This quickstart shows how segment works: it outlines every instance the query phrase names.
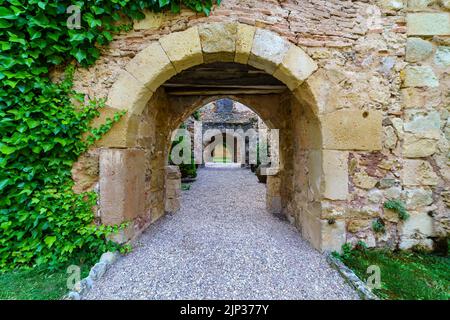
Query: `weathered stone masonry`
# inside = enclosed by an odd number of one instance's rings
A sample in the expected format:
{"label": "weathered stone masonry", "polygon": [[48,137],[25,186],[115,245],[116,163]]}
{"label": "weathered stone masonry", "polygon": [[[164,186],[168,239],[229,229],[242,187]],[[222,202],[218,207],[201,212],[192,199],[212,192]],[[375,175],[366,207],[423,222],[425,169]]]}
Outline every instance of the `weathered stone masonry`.
{"label": "weathered stone masonry", "polygon": [[[254,109],[270,127],[281,129],[281,170],[279,175],[268,181],[268,195],[279,195],[283,213],[318,250],[336,250],[345,242],[365,241],[367,245],[409,248],[417,245],[431,247],[435,238],[449,236],[449,182],[448,155],[450,88],[450,5],[448,1],[407,0],[353,1],[310,1],[226,0],[208,18],[186,10],[179,14],[148,14],[145,20],[134,23],[134,31],[118,35],[94,67],[77,70],[75,88],[90,97],[108,98],[108,108],[102,113],[100,121],[120,110],[128,110],[127,114],[102,141],[74,166],[73,174],[77,190],[89,190],[100,184],[100,218],[103,223],[133,222],[124,237],[130,238],[164,214],[167,155],[170,133],[194,110],[222,96],[175,97],[164,93],[163,83],[183,70],[199,64],[217,61],[247,64],[265,71],[283,82],[288,89],[285,94],[228,96]],[[406,204],[411,217],[403,223],[395,213],[382,208],[387,199],[402,199]],[[376,234],[370,225],[380,217],[387,227],[384,234]],[[119,202],[108,208],[109,198]],[[111,169],[114,175],[104,175]],[[101,182],[110,177],[108,184]]]}

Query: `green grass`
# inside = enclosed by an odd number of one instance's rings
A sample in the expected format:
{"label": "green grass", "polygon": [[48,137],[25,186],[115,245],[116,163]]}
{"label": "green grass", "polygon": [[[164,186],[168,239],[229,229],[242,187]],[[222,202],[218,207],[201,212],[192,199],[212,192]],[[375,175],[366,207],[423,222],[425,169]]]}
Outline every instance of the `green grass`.
{"label": "green grass", "polygon": [[367,269],[370,265],[376,265],[380,268],[381,274],[381,289],[373,289],[373,292],[379,297],[383,299],[414,300],[448,300],[450,296],[449,292],[450,288],[450,257],[446,257],[423,253],[417,253],[405,251],[397,252],[393,252],[381,249],[354,249],[352,250],[345,250],[339,257],[346,265],[354,271],[361,280],[366,281],[368,276]]}
{"label": "green grass", "polygon": [[218,163],[229,163],[233,162],[231,160],[231,158],[218,157],[214,157],[213,160],[213,162]]}
{"label": "green grass", "polygon": [[[69,275],[66,274],[66,270],[50,271],[48,269],[40,268],[36,269],[14,271],[4,273],[0,273],[0,300],[55,300],[60,299],[69,291],[66,283]],[[89,268],[83,266],[82,270],[81,279],[87,276]]]}
{"label": "green grass", "polygon": [[191,186],[191,184],[187,183],[182,183],[181,185],[181,189],[182,191],[186,191],[190,190]]}

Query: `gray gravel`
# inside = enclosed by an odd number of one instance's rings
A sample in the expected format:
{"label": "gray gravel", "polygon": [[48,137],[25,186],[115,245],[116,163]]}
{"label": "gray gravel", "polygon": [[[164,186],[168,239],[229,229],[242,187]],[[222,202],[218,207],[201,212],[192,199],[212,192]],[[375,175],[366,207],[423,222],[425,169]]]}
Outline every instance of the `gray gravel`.
{"label": "gray gravel", "polygon": [[148,228],[136,243],[132,252],[115,264],[84,298],[89,299],[358,299],[356,292],[346,284],[339,274],[328,265],[324,256],[310,246],[291,224],[265,212],[265,186],[258,183],[255,175],[248,170],[237,168],[223,168],[219,167],[200,169],[198,178],[189,191],[182,191],[182,209],[175,214],[167,215]]}

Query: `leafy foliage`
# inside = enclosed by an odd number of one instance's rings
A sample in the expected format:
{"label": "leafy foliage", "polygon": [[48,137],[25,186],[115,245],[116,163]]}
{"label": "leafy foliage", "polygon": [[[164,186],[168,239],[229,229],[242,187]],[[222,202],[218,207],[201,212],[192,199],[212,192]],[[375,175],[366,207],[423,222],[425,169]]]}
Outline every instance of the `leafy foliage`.
{"label": "leafy foliage", "polygon": [[[61,0],[57,1],[35,0],[0,0],[0,167],[0,270],[39,265],[58,266],[67,262],[82,259],[89,261],[97,257],[105,250],[116,247],[106,236],[118,228],[95,225],[92,210],[96,200],[93,193],[75,194],[72,190],[73,183],[70,172],[73,162],[120,119],[120,113],[95,130],[88,125],[99,113],[104,101],[93,101],[83,104],[83,99],[71,90],[73,67],[70,61],[75,60],[83,66],[92,65],[100,55],[100,48],[110,42],[115,31],[127,30],[130,26],[120,24],[121,16],[139,20],[144,17],[143,9],[158,11],[169,9],[177,13],[181,3],[194,10],[208,14],[214,0]],[[70,14],[67,9],[74,4],[81,10],[80,28],[69,29],[67,24]],[[57,66],[68,66],[66,79],[60,83],[53,83],[48,74]]]}
{"label": "leafy foliage", "polygon": [[405,220],[408,219],[409,215],[407,211],[404,203],[400,200],[389,200],[384,203],[384,208],[392,210],[398,213],[399,217],[401,220]]}
{"label": "leafy foliage", "polygon": [[384,233],[385,231],[385,225],[382,219],[377,219],[372,222],[372,229],[377,233]]}

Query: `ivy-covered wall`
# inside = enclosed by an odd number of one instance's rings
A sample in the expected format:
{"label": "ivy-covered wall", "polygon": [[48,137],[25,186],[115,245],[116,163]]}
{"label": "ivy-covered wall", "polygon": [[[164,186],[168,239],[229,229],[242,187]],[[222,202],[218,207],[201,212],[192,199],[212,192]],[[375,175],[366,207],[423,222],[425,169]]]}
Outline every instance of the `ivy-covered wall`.
{"label": "ivy-covered wall", "polygon": [[[103,104],[102,100],[85,101],[83,97],[72,90],[73,69],[75,65],[87,66],[93,64],[100,55],[101,48],[111,41],[115,32],[131,29],[129,25],[119,23],[122,17],[138,20],[144,17],[143,10],[161,11],[169,9],[177,13],[183,4],[195,11],[209,14],[213,0],[183,0],[179,1],[163,0],[86,0],[80,1],[0,0],[0,138],[0,270],[41,265],[56,267],[72,262],[90,262],[106,250],[118,246],[107,239],[107,235],[118,230],[118,226],[108,227],[95,224],[92,208],[97,201],[93,192],[77,194],[72,191],[71,169],[75,160],[119,120],[122,114],[116,114],[94,129],[89,124],[98,114]],[[51,82],[49,72],[56,68],[66,69],[64,80],[57,83]]]}

